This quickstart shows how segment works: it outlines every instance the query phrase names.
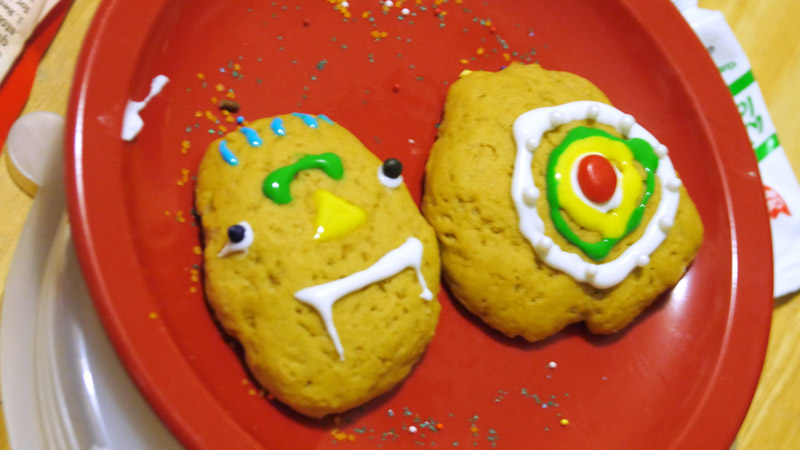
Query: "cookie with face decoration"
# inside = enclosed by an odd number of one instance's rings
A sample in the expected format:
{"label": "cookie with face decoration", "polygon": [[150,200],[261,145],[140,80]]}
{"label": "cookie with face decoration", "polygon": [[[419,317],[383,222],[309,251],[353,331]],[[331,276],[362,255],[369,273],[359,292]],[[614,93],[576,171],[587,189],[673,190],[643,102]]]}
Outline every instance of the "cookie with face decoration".
{"label": "cookie with face decoration", "polygon": [[224,329],[242,344],[247,365],[257,380],[278,399],[303,414],[314,417],[345,411],[388,391],[407,376],[433,336],[440,309],[436,296],[439,285],[439,252],[434,232],[421,216],[402,180],[402,163],[392,159],[383,163],[349,132],[323,115],[291,114],[254,121],[211,144],[199,167],[195,204],[204,230],[204,280],[207,299]]}
{"label": "cookie with face decoration", "polygon": [[530,341],[542,340],[572,323],[584,321],[591,332],[607,334],[624,328],[662,293],[680,280],[699,248],[704,230],[698,213],[672,166],[667,149],[631,116],[611,106],[603,93],[588,81],[570,73],[546,70],[536,65],[513,64],[500,72],[471,72],[454,83],[448,93],[443,121],[426,167],[426,186],[421,209],[440,239],[445,280],[463,306],[508,336],[521,336]]}

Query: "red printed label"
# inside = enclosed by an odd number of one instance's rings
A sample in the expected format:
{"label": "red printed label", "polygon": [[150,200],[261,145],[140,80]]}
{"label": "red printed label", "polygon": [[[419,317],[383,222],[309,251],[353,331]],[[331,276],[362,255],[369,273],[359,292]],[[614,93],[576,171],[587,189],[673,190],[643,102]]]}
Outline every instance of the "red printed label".
{"label": "red printed label", "polygon": [[782,212],[788,216],[792,216],[785,201],[781,195],[775,190],[765,185],[763,185],[769,214],[772,219],[777,218]]}

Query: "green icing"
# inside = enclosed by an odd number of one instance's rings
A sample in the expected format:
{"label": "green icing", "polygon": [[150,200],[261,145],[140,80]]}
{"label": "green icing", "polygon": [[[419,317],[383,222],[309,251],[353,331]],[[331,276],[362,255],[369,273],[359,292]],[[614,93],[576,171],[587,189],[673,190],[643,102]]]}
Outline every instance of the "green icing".
{"label": "green icing", "polygon": [[343,177],[344,171],[340,157],[333,153],[324,153],[317,155],[309,155],[303,156],[300,160],[293,164],[279,168],[268,174],[263,183],[263,188],[264,195],[271,199],[276,203],[281,204],[285,204],[291,202],[292,198],[289,187],[298,172],[302,170],[315,169],[323,170],[330,177],[335,180],[339,180]]}
{"label": "green icing", "polygon": [[[588,256],[594,260],[599,261],[605,258],[617,242],[639,226],[641,222],[646,206],[655,188],[655,175],[658,165],[658,158],[651,146],[647,141],[637,138],[627,140],[616,137],[602,130],[584,127],[576,127],[568,132],[567,136],[550,154],[546,173],[547,193],[547,198],[550,208],[550,214],[557,231],[571,243],[579,248]],[[594,136],[599,136],[621,142],[631,150],[635,160],[641,164],[647,175],[645,183],[645,191],[639,204],[632,213],[628,221],[624,235],[618,238],[604,238],[597,242],[586,242],[571,230],[563,216],[557,194],[557,188],[559,181],[555,175],[555,167],[558,160],[565,150],[574,142]]]}

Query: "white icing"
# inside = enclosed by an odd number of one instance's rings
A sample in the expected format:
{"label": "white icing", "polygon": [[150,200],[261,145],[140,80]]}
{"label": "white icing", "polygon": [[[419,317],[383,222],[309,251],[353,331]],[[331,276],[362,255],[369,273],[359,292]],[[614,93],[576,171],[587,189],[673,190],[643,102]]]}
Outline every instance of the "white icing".
{"label": "white icing", "polygon": [[144,122],[139,114],[154,96],[159,94],[169,80],[165,75],[158,75],[152,80],[149,94],[141,101],[128,100],[124,113],[121,136],[124,141],[132,141],[139,133],[144,126]]}
{"label": "white icing", "polygon": [[[520,218],[520,230],[529,241],[539,256],[547,265],[566,273],[579,282],[586,282],[598,288],[609,288],[619,283],[634,269],[642,263],[649,263],[649,256],[662,243],[673,224],[679,201],[679,188],[670,189],[680,184],[665,147],[651,134],[628,115],[609,105],[590,101],[578,101],[557,106],[535,109],[522,114],[515,121],[513,131],[517,146],[517,152],[512,180],[511,194]],[[566,123],[592,117],[599,123],[614,127],[628,138],[642,138],[656,150],[659,162],[656,174],[662,182],[661,198],[654,215],[645,228],[643,235],[617,258],[604,264],[593,264],[585,261],[577,254],[564,251],[544,234],[544,223],[536,208],[528,205],[525,200],[530,198],[532,189],[539,196],[533,180],[531,167],[534,149],[530,149],[529,142],[539,142],[544,134],[556,127],[553,123]]]}
{"label": "white icing", "polygon": [[383,166],[382,165],[378,167],[377,174],[379,181],[385,186],[389,188],[393,189],[397,188],[403,184],[404,180],[402,174],[396,178],[391,178],[385,175],[382,170]]}
{"label": "white icing", "polygon": [[[573,189],[578,198],[587,205],[603,213],[606,213],[620,206],[623,197],[622,188],[622,175],[615,165],[611,164],[616,176],[616,183],[615,190],[611,198],[607,201],[603,203],[597,203],[587,198],[581,189]],[[573,187],[581,187],[578,178],[579,167],[583,158],[592,154],[605,156],[599,153],[587,153],[577,158],[571,168],[571,182]]]}
{"label": "white icing", "polygon": [[239,243],[234,243],[229,240],[217,255],[219,257],[224,257],[237,252],[246,252],[252,244],[254,240],[254,233],[252,228],[248,222],[243,221],[236,224],[244,227],[245,231],[244,237]]}
{"label": "white icing", "polygon": [[423,252],[423,245],[419,239],[411,237],[399,247],[387,253],[371,266],[366,269],[337,280],[300,290],[294,294],[296,299],[315,308],[320,315],[339,355],[341,360],[344,360],[344,350],[333,321],[333,314],[332,309],[335,302],[346,295],[361,289],[371,284],[391,277],[410,267],[414,269],[419,283],[422,289],[420,297],[428,301],[432,300],[433,294],[428,288],[421,271]]}

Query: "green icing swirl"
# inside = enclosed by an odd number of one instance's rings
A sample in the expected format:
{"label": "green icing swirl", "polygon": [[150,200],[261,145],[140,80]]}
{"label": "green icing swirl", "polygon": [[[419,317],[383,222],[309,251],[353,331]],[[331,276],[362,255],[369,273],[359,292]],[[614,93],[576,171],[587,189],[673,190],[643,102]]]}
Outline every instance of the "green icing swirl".
{"label": "green icing swirl", "polygon": [[[546,189],[551,218],[557,231],[571,243],[579,248],[588,256],[594,260],[599,261],[605,258],[610,252],[615,244],[626,236],[640,225],[647,204],[655,188],[655,175],[658,165],[658,158],[652,147],[647,141],[637,138],[627,140],[616,137],[602,130],[584,127],[576,127],[568,132],[567,137],[550,153],[546,174]],[[592,136],[598,136],[621,142],[630,149],[635,160],[640,163],[646,172],[645,191],[639,204],[630,215],[624,234],[618,238],[604,238],[597,242],[587,242],[583,240],[571,229],[562,215],[561,208],[557,193],[557,188],[559,181],[556,176],[555,166],[559,158],[568,147],[575,142]]]}
{"label": "green icing swirl", "polygon": [[323,153],[318,155],[307,155],[303,157],[296,163],[279,168],[268,174],[263,183],[262,189],[265,196],[273,200],[275,203],[282,204],[290,203],[292,199],[289,187],[298,172],[302,170],[315,169],[321,169],[334,180],[339,180],[343,177],[344,171],[340,157],[333,153]]}

